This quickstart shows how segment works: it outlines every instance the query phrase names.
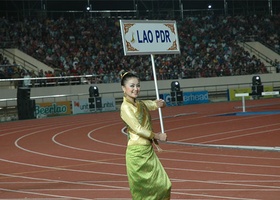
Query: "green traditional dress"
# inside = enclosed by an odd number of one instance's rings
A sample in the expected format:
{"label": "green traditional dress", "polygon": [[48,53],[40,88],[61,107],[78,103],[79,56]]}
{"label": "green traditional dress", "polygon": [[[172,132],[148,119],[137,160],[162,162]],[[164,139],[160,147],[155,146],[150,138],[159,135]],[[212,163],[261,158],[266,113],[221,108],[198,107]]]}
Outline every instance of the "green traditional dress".
{"label": "green traditional dress", "polygon": [[129,185],[133,200],[169,200],[171,191],[171,183],[167,174],[153,149],[152,143],[153,135],[151,117],[149,111],[158,109],[155,101],[148,100],[137,101],[135,105],[124,97],[121,109],[121,117],[127,126],[128,137],[128,141],[126,153],[126,162]]}

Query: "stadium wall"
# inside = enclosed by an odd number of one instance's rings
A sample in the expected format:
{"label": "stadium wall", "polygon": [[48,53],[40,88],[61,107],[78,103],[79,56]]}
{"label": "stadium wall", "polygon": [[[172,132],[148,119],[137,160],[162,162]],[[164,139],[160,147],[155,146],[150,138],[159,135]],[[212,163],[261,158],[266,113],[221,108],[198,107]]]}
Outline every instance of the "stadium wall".
{"label": "stadium wall", "polygon": [[[248,75],[244,76],[230,76],[222,77],[187,79],[178,79],[182,90],[185,91],[201,91],[206,90],[212,92],[224,91],[230,88],[235,88],[250,87],[252,82],[253,75]],[[63,100],[74,100],[84,98],[88,98],[90,84],[84,84],[82,85],[59,86],[45,87],[39,87],[31,88],[31,97],[35,97],[42,96],[42,98],[46,96],[57,95],[68,95],[68,98],[63,97]],[[112,97],[117,98],[122,97],[123,94],[121,88],[120,83],[108,83],[104,84],[93,84],[98,86],[100,95],[103,97]],[[280,73],[274,73],[272,74],[264,74],[260,75],[263,85],[267,85],[272,86],[278,88],[280,87]],[[155,96],[155,85],[153,81],[141,81],[141,96]],[[170,92],[170,87],[172,80],[158,80],[158,85],[159,93],[163,93]],[[0,99],[16,98],[17,90],[9,88],[11,89],[1,89]]]}

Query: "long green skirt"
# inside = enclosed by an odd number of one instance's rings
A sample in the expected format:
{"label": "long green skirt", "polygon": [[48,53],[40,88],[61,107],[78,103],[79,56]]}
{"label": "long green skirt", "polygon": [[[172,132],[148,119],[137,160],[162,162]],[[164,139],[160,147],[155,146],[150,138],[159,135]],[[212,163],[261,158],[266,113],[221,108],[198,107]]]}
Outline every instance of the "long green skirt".
{"label": "long green skirt", "polygon": [[152,145],[133,145],[127,147],[126,154],[126,160],[127,172],[130,189],[132,196],[133,200],[169,200],[171,191],[171,183],[168,176],[163,167],[160,161],[155,153]]}

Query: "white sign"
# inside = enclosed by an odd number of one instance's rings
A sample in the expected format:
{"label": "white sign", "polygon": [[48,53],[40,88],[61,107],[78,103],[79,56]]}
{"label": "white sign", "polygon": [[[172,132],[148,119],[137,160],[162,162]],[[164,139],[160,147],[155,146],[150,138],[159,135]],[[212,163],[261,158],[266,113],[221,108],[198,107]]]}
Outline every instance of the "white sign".
{"label": "white sign", "polygon": [[116,109],[116,107],[115,98],[111,98],[107,97],[109,98],[102,98],[102,111],[115,111]]}
{"label": "white sign", "polygon": [[124,52],[125,55],[137,55],[158,54],[180,54],[178,35],[176,25],[176,21],[171,21],[141,20],[120,20],[120,25],[122,37]]}
{"label": "white sign", "polygon": [[[88,99],[84,100],[78,100],[72,101],[72,113],[74,114],[89,113],[91,112],[91,108],[90,110]],[[102,102],[102,106],[101,110],[102,112],[111,111],[115,111],[116,109],[115,98],[102,98],[101,100]]]}
{"label": "white sign", "polygon": [[74,114],[89,113],[90,113],[90,110],[88,100],[74,100],[76,101],[72,101],[72,113]]}

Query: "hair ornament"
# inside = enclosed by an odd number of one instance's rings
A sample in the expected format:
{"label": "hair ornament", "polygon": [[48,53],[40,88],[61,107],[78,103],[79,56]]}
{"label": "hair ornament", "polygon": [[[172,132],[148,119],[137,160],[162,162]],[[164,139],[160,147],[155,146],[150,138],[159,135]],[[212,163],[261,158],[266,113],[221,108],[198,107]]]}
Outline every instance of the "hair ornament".
{"label": "hair ornament", "polygon": [[121,79],[124,79],[122,78],[130,72],[128,71],[126,72],[121,75]]}

